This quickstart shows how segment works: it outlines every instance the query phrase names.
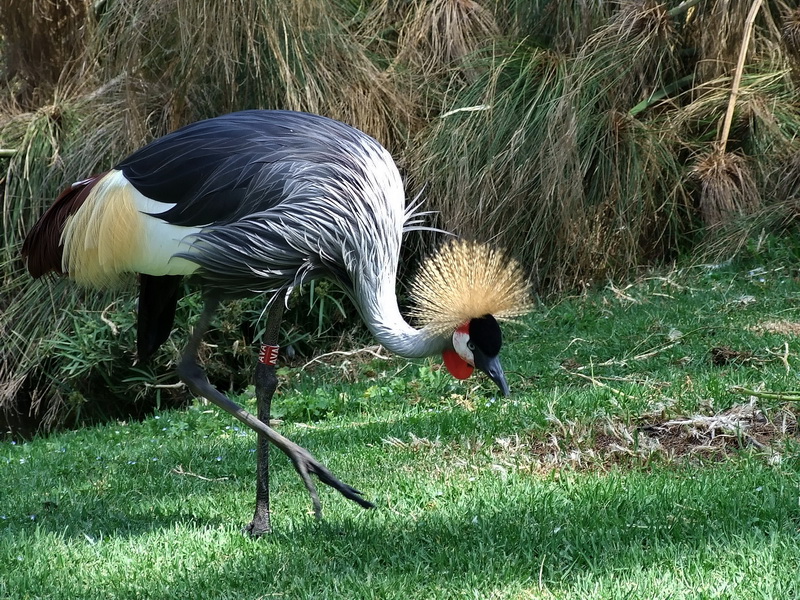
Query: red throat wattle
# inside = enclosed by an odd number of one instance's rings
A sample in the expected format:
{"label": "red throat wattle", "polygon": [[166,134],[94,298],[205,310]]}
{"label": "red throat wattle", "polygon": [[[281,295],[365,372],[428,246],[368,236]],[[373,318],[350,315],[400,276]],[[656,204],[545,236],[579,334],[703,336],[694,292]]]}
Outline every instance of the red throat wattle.
{"label": "red throat wattle", "polygon": [[[475,367],[468,362],[454,349],[448,349],[441,352],[445,366],[450,374],[457,379],[463,380],[471,376]],[[460,326],[453,335],[455,336],[469,336],[469,323],[467,322]]]}
{"label": "red throat wattle", "polygon": [[457,379],[466,379],[470,377],[474,370],[474,367],[470,365],[464,360],[453,350],[448,349],[443,351],[442,355],[445,366],[450,374]]}

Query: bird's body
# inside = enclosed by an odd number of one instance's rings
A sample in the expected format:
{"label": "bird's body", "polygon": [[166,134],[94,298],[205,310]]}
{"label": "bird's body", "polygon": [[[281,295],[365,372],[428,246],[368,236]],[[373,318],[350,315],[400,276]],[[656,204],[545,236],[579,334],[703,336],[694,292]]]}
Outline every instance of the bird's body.
{"label": "bird's body", "polygon": [[[388,349],[407,358],[445,353],[447,367],[459,377],[458,365],[470,363],[488,372],[506,394],[507,386],[497,359],[501,335],[493,316],[514,316],[527,308],[526,290],[515,267],[506,273],[506,305],[492,301],[498,285],[492,277],[471,301],[469,283],[464,287],[467,300],[453,323],[436,318],[420,329],[411,327],[400,314],[396,294],[396,276],[403,232],[418,225],[413,208],[407,210],[402,179],[389,153],[374,139],[354,128],[324,117],[287,111],[245,111],[195,123],[152,142],[105,173],[77,183],[64,192],[28,234],[22,249],[34,277],[49,272],[64,273],[81,284],[97,287],[112,286],[127,274],[140,274],[138,349],[140,358],[147,358],[170,334],[181,277],[188,276],[200,283],[207,301],[205,328],[220,298],[266,293],[273,321],[280,322],[284,293],[295,285],[324,276],[344,288],[375,338]],[[333,477],[312,458],[306,465],[262,422],[269,414],[253,418],[211,387],[196,365],[195,356],[203,331],[202,326],[189,343],[179,372],[190,388],[230,411],[286,451],[310,486],[305,467],[355,501],[368,505],[356,492]],[[447,285],[448,269],[435,268],[427,280]],[[477,257],[479,276],[483,277],[479,250]],[[480,305],[480,314],[471,314],[470,307]],[[425,323],[426,310],[419,315]]]}
{"label": "bird's body", "polygon": [[423,356],[442,352],[442,342],[407,326],[396,304],[395,279],[404,225],[413,219],[413,213],[406,214],[404,190],[400,175],[389,153],[372,138],[355,129],[325,117],[287,111],[244,111],[192,124],[155,141],[130,156],[107,173],[76,183],[62,198],[70,214],[58,227],[60,244],[51,244],[46,255],[36,250],[36,228],[31,232],[23,251],[34,276],[49,271],[65,272],[78,283],[94,287],[110,287],[126,274],[137,273],[153,276],[193,275],[206,291],[227,297],[265,293],[276,296],[295,285],[324,276],[334,280],[347,292],[378,341],[402,356]]}

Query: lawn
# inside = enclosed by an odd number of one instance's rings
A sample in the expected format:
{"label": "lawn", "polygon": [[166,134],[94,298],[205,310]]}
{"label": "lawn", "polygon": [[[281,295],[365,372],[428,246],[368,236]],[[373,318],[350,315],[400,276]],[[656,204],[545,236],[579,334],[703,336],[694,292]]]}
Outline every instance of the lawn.
{"label": "lawn", "polygon": [[[0,598],[570,598],[800,598],[800,447],[797,426],[800,313],[800,246],[768,237],[733,264],[688,266],[645,273],[627,283],[611,283],[556,302],[546,302],[522,322],[507,328],[503,357],[513,397],[496,399],[490,381],[453,382],[433,361],[384,360],[362,352],[284,368],[275,410],[281,432],[302,445],[378,506],[366,512],[327,489],[320,490],[326,518],[316,523],[303,487],[286,458],[274,452],[273,534],[254,541],[240,532],[251,515],[254,492],[254,436],[231,418],[199,402],[185,410],[159,413],[141,422],[118,422],[24,441],[0,441]],[[245,393],[239,399],[253,408],[253,400]]]}

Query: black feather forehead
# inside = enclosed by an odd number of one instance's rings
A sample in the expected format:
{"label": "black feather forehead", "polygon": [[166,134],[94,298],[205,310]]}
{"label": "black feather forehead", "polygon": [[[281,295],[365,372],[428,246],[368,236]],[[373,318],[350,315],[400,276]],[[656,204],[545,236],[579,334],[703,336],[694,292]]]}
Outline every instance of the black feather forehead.
{"label": "black feather forehead", "polygon": [[487,357],[493,357],[499,354],[502,344],[502,333],[499,325],[496,319],[492,315],[488,314],[481,317],[471,319],[469,323],[469,333],[470,339]]}

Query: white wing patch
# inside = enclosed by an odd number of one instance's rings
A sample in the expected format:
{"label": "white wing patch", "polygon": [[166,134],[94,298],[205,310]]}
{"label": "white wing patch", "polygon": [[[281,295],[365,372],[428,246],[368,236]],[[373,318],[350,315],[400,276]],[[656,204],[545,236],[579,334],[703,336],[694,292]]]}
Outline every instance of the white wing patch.
{"label": "white wing patch", "polygon": [[143,273],[153,275],[187,275],[199,268],[195,263],[173,256],[176,252],[188,249],[188,244],[183,241],[187,236],[198,232],[201,228],[175,226],[144,213],[168,210],[172,205],[154,201],[138,192],[120,171],[112,170],[95,185],[81,207],[66,221],[61,241],[64,247],[63,268],[79,284],[97,287],[108,287],[119,283],[125,273]]}

